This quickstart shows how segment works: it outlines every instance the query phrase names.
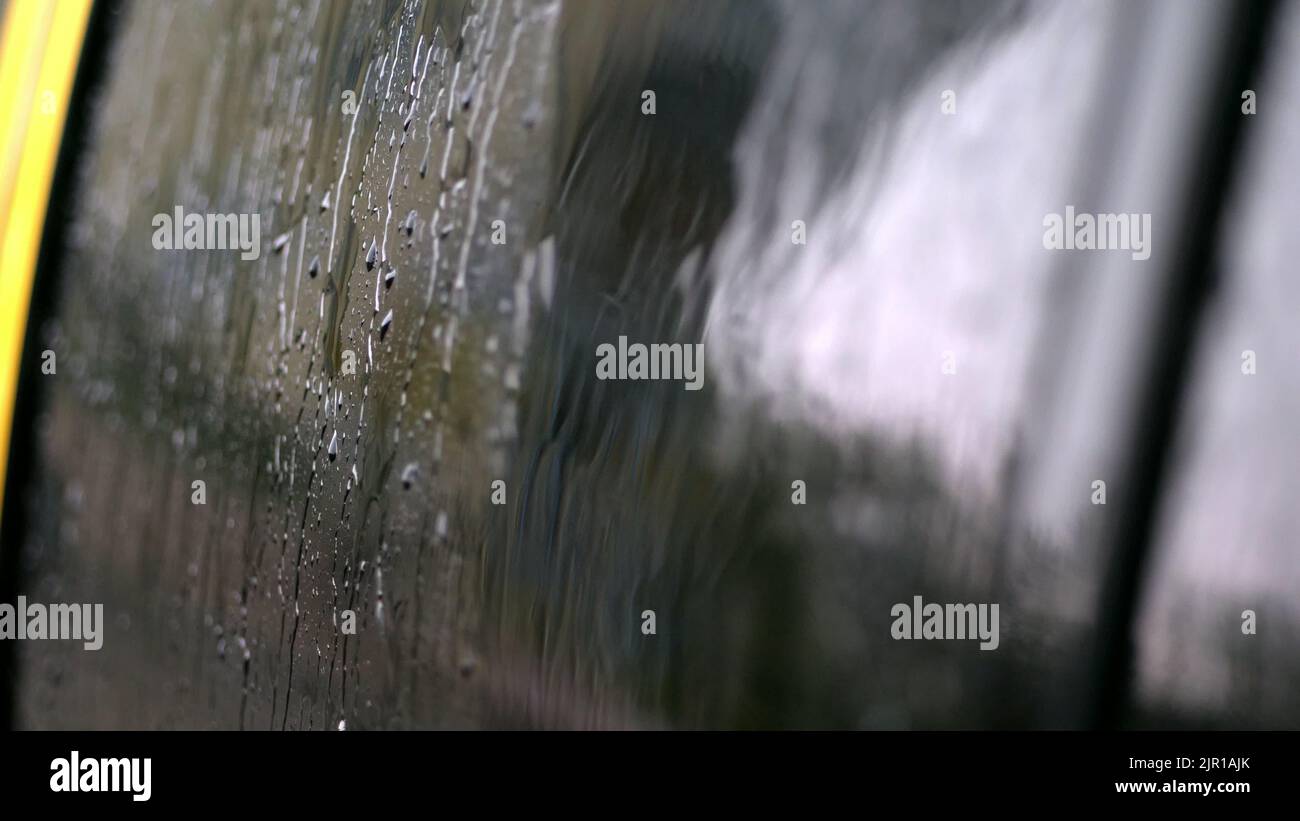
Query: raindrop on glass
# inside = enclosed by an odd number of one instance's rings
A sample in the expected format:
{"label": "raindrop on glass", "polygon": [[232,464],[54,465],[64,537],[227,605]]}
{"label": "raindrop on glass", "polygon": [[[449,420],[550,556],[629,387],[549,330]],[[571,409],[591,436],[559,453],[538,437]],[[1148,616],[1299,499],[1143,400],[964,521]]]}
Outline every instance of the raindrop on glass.
{"label": "raindrop on glass", "polygon": [[404,489],[409,490],[413,485],[419,474],[419,467],[417,462],[411,462],[404,467],[401,474],[401,481]]}

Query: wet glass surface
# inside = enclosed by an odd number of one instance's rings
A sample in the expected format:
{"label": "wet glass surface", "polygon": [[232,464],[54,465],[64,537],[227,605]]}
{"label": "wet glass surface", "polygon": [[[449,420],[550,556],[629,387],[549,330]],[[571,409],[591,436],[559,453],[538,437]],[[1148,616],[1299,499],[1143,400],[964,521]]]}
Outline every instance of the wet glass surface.
{"label": "wet glass surface", "polygon": [[[41,330],[60,367],[44,388],[24,559],[31,599],[104,602],[109,624],[104,651],[22,646],[21,726],[294,729],[545,727],[1036,727],[1074,724],[1107,544],[1091,481],[1114,477],[1141,314],[1157,288],[1130,263],[1067,264],[1042,248],[1043,216],[1070,202],[1099,207],[1123,184],[1096,181],[1147,144],[1119,84],[1155,47],[1128,31],[1123,4],[988,2],[298,2],[133,5],[122,20],[80,175],[57,312]],[[1159,547],[1165,559],[1142,630],[1140,724],[1295,723],[1295,664],[1242,661],[1237,613],[1254,606],[1294,637],[1295,614],[1271,603],[1295,591],[1294,444],[1286,412],[1252,415],[1300,395],[1284,378],[1244,405],[1214,403],[1238,390],[1243,314],[1295,299],[1270,217],[1229,252],[1237,264],[1195,378],[1210,433],[1185,446]],[[890,640],[891,604],[924,600],[1001,604],[1001,647]],[[703,383],[598,379],[599,346],[620,340],[704,345]],[[260,215],[260,252],[156,249],[154,217],[183,212]],[[1256,157],[1295,141],[1294,117],[1262,127]],[[1258,554],[1231,585],[1222,557],[1239,555],[1217,522]],[[1295,194],[1276,179],[1238,209],[1282,207]],[[1171,222],[1174,205],[1145,190],[1123,206]],[[1192,590],[1200,603],[1194,632],[1169,626]],[[1275,695],[1227,710],[1224,694],[1246,685]],[[1251,495],[1249,478],[1264,466],[1275,495]],[[1285,54],[1269,74],[1290,83],[1297,56]],[[1144,92],[1178,102],[1181,86],[1151,84]],[[1276,319],[1277,352],[1296,331]],[[1239,495],[1216,489],[1227,464]]]}

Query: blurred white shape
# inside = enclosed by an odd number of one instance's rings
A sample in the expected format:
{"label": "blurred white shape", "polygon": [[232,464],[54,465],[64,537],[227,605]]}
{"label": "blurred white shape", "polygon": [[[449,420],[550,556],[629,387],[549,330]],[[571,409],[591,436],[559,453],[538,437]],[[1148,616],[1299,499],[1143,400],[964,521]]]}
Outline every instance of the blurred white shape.
{"label": "blurred white shape", "polygon": [[[823,129],[838,116],[832,76],[854,69],[819,58],[813,21],[793,20],[769,76],[795,80],[795,89],[763,87],[740,150],[741,190],[737,213],[721,238],[716,268],[721,273],[706,342],[722,389],[732,400],[762,402],[776,418],[802,421],[834,434],[870,433],[900,441],[916,435],[934,452],[949,480],[992,490],[1025,410],[1027,368],[1032,360],[1052,258],[1042,246],[1042,216],[1062,207],[1077,166],[1092,89],[1104,52],[1104,14],[1096,5],[1060,4],[1040,11],[1002,36],[973,38],[929,69],[888,106],[873,113],[866,143],[843,181],[825,191],[815,188],[827,163],[821,152]],[[764,218],[763,183],[774,151],[785,154],[775,224]],[[789,227],[796,218],[807,222],[807,245],[793,245]],[[956,89],[956,114],[945,115],[941,109],[945,89]],[[787,124],[778,134],[770,127],[775,117]],[[955,373],[942,368],[949,351]]]}

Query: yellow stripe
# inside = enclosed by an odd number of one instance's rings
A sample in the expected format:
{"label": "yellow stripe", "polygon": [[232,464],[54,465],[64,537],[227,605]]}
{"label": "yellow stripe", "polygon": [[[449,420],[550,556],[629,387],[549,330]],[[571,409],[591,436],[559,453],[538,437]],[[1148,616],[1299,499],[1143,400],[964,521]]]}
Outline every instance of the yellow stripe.
{"label": "yellow stripe", "polygon": [[43,45],[53,18],[53,7],[41,7],[38,3],[22,2],[11,7],[0,45],[0,123],[9,124],[4,133],[3,154],[0,159],[0,228],[6,224],[27,126],[27,117],[32,108],[32,95],[35,90],[43,47],[25,47],[23,32],[31,32],[27,41]]}
{"label": "yellow stripe", "polygon": [[18,375],[38,250],[68,102],[93,0],[10,0],[0,41],[0,154],[0,382],[0,499],[3,496]]}

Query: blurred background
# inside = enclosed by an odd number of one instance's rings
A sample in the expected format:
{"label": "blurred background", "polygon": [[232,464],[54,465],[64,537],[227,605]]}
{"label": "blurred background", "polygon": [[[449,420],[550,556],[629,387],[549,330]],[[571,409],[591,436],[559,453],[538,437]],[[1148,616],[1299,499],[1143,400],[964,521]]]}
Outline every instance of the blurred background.
{"label": "blurred background", "polygon": [[[1300,727],[1300,432],[1299,256],[1300,2],[981,0],[302,0],[100,3],[91,14],[51,197],[23,345],[4,502],[0,601],[103,602],[107,623],[102,651],[71,642],[5,642],[0,660],[12,725],[27,728],[848,728]],[[596,347],[618,338],[704,344],[704,386],[595,379]],[[1151,214],[1151,256],[1044,248],[1044,217],[1065,211]],[[893,603],[998,603],[1000,644],[890,639]],[[259,214],[262,253],[155,249],[153,216],[185,212]],[[41,85],[10,76],[6,100],[39,108]],[[60,2],[10,2],[2,13],[55,17]],[[5,288],[20,281],[6,244]]]}

